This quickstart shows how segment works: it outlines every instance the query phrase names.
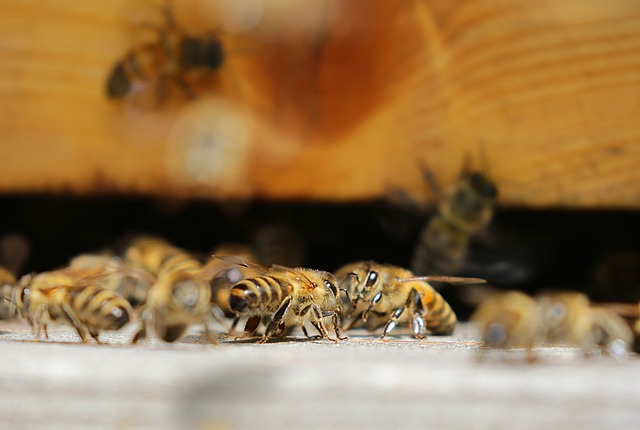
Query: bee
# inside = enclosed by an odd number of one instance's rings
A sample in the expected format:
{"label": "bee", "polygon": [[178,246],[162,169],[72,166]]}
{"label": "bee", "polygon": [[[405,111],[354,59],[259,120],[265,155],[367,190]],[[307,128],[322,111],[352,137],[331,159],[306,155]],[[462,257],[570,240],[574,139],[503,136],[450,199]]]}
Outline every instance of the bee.
{"label": "bee", "polygon": [[594,347],[599,347],[618,359],[626,354],[633,343],[633,333],[626,321],[612,310],[601,306],[593,305],[585,294],[571,291],[543,292],[537,298],[543,312],[545,335],[546,342],[554,344],[561,344],[578,347],[585,353],[591,352]]}
{"label": "bee", "polygon": [[352,317],[347,329],[357,326],[362,321],[370,332],[384,325],[381,338],[385,338],[398,324],[409,324],[414,337],[423,339],[425,330],[435,335],[448,335],[453,332],[458,319],[451,307],[428,282],[435,281],[468,284],[484,283],[482,279],[438,276],[415,277],[411,271],[401,267],[370,262],[355,262],[342,267],[336,273],[337,279],[343,279],[341,286],[346,283],[348,296],[353,298],[351,303]]}
{"label": "bee", "polygon": [[133,310],[129,302],[116,292],[102,288],[92,283],[90,275],[68,269],[62,269],[54,271],[23,276],[13,291],[12,302],[17,308],[20,316],[28,320],[36,337],[40,339],[43,332],[48,339],[47,324],[52,323],[67,323],[73,326],[84,343],[88,343],[91,337],[99,344],[99,332],[106,330],[119,330],[133,318]]}
{"label": "bee", "polygon": [[[261,275],[245,279],[235,284],[230,291],[229,304],[231,311],[236,314],[232,327],[233,332],[241,317],[248,317],[244,333],[251,334],[256,331],[260,322],[265,323],[266,329],[260,341],[264,343],[272,337],[282,336],[289,327],[301,326],[306,337],[310,337],[304,324],[307,320],[319,331],[320,338],[335,341],[347,339],[341,335],[341,323],[342,313],[338,286],[334,275],[326,271],[304,268],[292,268],[276,265],[269,268],[241,260],[227,259],[239,265],[252,269]],[[332,322],[337,339],[330,338],[325,323],[328,318]]]}
{"label": "bee", "polygon": [[199,260],[183,250],[172,245],[161,239],[153,237],[138,237],[132,241],[125,254],[125,259],[135,266],[142,267],[156,276],[156,281],[150,286],[142,312],[142,325],[132,340],[133,344],[146,337],[148,328],[152,326],[156,336],[166,342],[173,342],[180,338],[192,324],[203,324],[207,339],[211,342],[215,342],[208,329],[207,318],[211,313],[210,299],[211,290],[207,282],[201,278],[202,265]]}
{"label": "bee", "polygon": [[10,300],[8,300],[17,281],[13,273],[4,268],[5,267],[0,266],[0,297],[6,300],[0,302],[0,319],[8,319],[14,316],[14,312],[12,312],[9,304]]}
{"label": "bee", "polygon": [[[454,275],[460,272],[466,260],[471,237],[482,231],[490,222],[493,216],[497,190],[495,183],[484,173],[472,172],[466,167],[458,181],[440,200],[438,211],[430,220],[421,232],[411,260],[411,269],[415,274],[426,275],[437,273],[449,275]],[[427,179],[431,183],[437,194],[442,194],[431,173],[427,171]]]}
{"label": "bee", "polygon": [[[257,275],[256,271],[244,266],[217,258],[213,257],[208,260],[203,269],[203,273],[210,275],[209,279],[209,283],[211,290],[211,303],[214,309],[219,309],[224,316],[231,318],[235,316],[229,306],[229,299],[231,287],[245,278]],[[234,243],[227,243],[217,246],[213,251],[213,256],[232,256],[241,260],[253,262],[257,261],[252,249],[246,245]]]}
{"label": "bee", "polygon": [[172,82],[177,85],[190,100],[194,95],[185,78],[188,73],[201,71],[206,72],[215,71],[222,66],[224,59],[224,51],[221,41],[211,34],[195,35],[188,35],[178,26],[169,5],[167,3],[162,10],[165,23],[158,31],[158,37],[156,41],[144,44],[133,49],[114,65],[109,75],[106,88],[107,96],[112,99],[122,99],[151,84],[155,86],[158,100],[163,101],[166,96],[165,92],[168,84]]}
{"label": "bee", "polygon": [[529,362],[536,360],[532,349],[543,340],[542,312],[540,306],[536,300],[524,293],[516,291],[509,291],[495,294],[482,301],[473,314],[470,319],[478,328],[481,334],[482,346],[478,358],[482,359],[485,349],[506,349],[523,348],[527,353]]}
{"label": "bee", "polygon": [[15,312],[10,305],[10,299],[13,289],[17,282],[17,275],[30,255],[30,248],[28,240],[22,235],[17,233],[11,233],[5,235],[0,238],[0,297],[5,300],[0,301],[0,319],[9,319],[15,316]]}
{"label": "bee", "polygon": [[82,254],[75,257],[71,260],[68,267],[73,270],[93,270],[97,272],[93,278],[98,286],[115,291],[122,295],[135,308],[141,306],[146,300],[147,292],[149,288],[155,281],[155,277],[149,272],[142,268],[134,268],[122,259],[107,253],[101,254]]}

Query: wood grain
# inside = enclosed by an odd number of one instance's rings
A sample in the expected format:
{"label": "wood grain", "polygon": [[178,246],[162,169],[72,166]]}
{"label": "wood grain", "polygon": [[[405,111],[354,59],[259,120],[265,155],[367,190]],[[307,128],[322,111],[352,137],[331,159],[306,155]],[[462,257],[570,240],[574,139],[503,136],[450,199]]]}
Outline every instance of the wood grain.
{"label": "wood grain", "polygon": [[[444,184],[454,181],[467,158],[478,168],[488,169],[499,183],[502,206],[595,208],[640,208],[640,26],[640,4],[636,1],[564,0],[473,1],[413,0],[390,2],[362,0],[310,2],[247,0],[249,15],[239,15],[227,7],[234,2],[180,1],[175,11],[178,22],[189,33],[217,32],[226,49],[226,63],[217,73],[189,77],[198,99],[186,102],[176,90],[172,101],[158,106],[141,96],[118,104],[107,99],[103,88],[111,67],[150,33],[134,22],[160,20],[159,10],[124,1],[100,2],[1,0],[0,33],[0,192],[119,193],[183,197],[291,199],[347,201],[382,198],[393,188],[401,188],[417,199],[430,198],[419,168],[426,163]],[[254,25],[240,29],[238,16]]]}

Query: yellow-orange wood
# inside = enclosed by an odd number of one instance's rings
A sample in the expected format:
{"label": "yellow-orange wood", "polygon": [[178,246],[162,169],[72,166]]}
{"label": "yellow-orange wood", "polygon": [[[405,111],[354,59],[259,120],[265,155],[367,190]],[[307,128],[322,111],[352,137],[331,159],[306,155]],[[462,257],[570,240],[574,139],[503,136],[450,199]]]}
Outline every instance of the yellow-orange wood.
{"label": "yellow-orange wood", "polygon": [[153,85],[123,103],[106,99],[105,82],[113,65],[135,46],[155,35],[137,21],[161,22],[160,12],[143,1],[72,1],[0,0],[0,185],[0,192],[136,193],[180,197],[303,199],[338,201],[379,198],[398,187],[419,199],[430,197],[419,168],[427,164],[444,185],[454,180],[468,158],[476,168],[488,168],[499,184],[502,205],[546,207],[640,207],[640,4],[635,0],[404,0],[247,1],[234,3],[260,6],[247,18],[256,24],[240,30],[228,1],[175,1],[175,16],[183,29],[194,34],[212,31],[221,38],[227,53],[224,66],[215,73],[189,75],[188,80],[199,97],[189,102],[174,88],[168,101],[157,106]]}

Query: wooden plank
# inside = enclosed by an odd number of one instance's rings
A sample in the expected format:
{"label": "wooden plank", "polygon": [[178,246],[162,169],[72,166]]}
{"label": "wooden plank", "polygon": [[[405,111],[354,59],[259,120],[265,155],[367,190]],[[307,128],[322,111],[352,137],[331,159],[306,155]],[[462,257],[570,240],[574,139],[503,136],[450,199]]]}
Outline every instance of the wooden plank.
{"label": "wooden plank", "polygon": [[[301,428],[337,428],[372,429],[436,427],[440,429],[551,428],[635,428],[640,417],[638,377],[640,373],[640,363],[635,356],[624,362],[602,357],[587,359],[573,348],[539,347],[541,361],[533,365],[495,360],[480,364],[474,359],[478,342],[464,325],[451,337],[432,337],[422,340],[401,337],[383,341],[355,332],[350,340],[336,344],[326,341],[293,340],[264,344],[226,343],[215,346],[198,344],[196,335],[172,344],[145,343],[133,346],[125,344],[132,333],[103,335],[104,345],[82,345],[71,328],[51,328],[52,342],[32,342],[26,324],[1,322],[0,363],[6,371],[0,375],[2,426],[14,429],[177,429],[262,429]],[[512,351],[512,357],[523,351]]]}
{"label": "wooden plank", "polygon": [[138,102],[113,103],[104,96],[105,81],[113,64],[149,34],[132,22],[160,19],[157,9],[131,6],[130,2],[50,2],[1,0],[0,31],[0,192],[72,192],[82,194],[117,192],[182,197],[297,199],[342,201],[378,198],[397,186],[420,200],[429,197],[419,167],[426,162],[445,184],[453,181],[468,157],[480,169],[484,157],[501,190],[500,202],[503,206],[640,208],[640,121],[640,3],[632,0],[565,0],[474,1],[424,0],[389,2],[363,0],[304,3],[258,0],[246,2],[256,25],[239,33],[237,14],[223,7],[229,2],[181,1],[175,11],[179,23],[192,34],[216,29],[229,55],[220,71],[191,79],[199,97],[193,103],[178,99],[159,107]]}

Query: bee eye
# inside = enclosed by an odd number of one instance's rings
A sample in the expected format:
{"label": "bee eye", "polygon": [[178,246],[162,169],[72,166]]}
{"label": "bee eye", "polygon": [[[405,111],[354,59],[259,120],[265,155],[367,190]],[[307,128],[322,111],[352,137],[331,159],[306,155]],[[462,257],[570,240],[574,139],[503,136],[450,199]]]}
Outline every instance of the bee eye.
{"label": "bee eye", "polygon": [[328,281],[325,281],[325,286],[332,291],[332,292],[336,297],[338,295],[338,291],[336,286],[332,283]]}
{"label": "bee eye", "polygon": [[30,292],[29,288],[24,288],[21,293],[21,299],[24,303],[26,297],[28,296]]}
{"label": "bee eye", "polygon": [[365,285],[366,287],[370,287],[374,285],[377,281],[378,280],[378,276],[377,272],[373,271],[371,271],[367,277],[366,283]]}

